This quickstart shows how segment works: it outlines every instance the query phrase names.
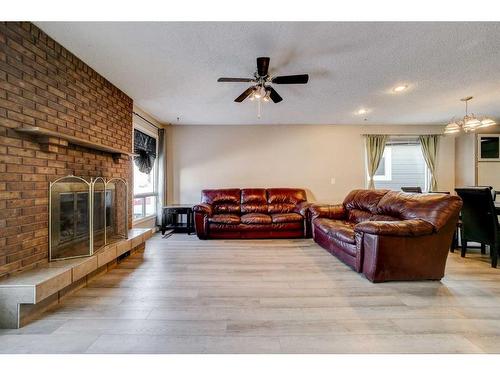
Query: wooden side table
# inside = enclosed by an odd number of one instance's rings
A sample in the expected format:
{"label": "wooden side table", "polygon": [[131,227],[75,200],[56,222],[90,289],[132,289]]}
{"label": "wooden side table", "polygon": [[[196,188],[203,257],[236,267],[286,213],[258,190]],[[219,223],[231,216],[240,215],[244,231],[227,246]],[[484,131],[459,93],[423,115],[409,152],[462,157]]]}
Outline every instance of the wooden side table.
{"label": "wooden side table", "polygon": [[174,232],[182,232],[190,234],[194,232],[194,219],[192,205],[177,204],[173,205],[169,205],[162,208],[162,216],[161,231],[163,236],[167,230],[171,230]]}

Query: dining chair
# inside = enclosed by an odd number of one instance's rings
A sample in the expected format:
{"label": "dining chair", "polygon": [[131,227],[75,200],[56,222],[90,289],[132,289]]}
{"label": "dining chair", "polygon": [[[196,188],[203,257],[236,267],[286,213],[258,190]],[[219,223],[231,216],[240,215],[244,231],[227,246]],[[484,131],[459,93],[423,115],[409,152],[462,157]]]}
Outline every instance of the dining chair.
{"label": "dining chair", "polygon": [[454,189],[463,201],[463,205],[461,213],[461,226],[460,230],[461,238],[461,256],[465,257],[467,250],[467,241],[473,241],[481,244],[481,252],[484,253],[486,244],[490,247],[491,266],[497,268],[498,257],[500,250],[500,227],[493,200],[490,188],[486,187],[468,187]]}
{"label": "dining chair", "polygon": [[403,192],[414,193],[422,193],[422,191],[421,187],[417,186],[418,187],[401,187],[401,189]]}

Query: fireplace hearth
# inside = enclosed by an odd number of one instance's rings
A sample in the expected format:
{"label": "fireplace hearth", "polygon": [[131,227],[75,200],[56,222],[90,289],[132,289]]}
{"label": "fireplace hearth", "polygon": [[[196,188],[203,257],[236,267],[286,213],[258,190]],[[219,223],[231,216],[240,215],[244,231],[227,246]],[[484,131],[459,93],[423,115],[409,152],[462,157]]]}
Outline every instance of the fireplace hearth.
{"label": "fireplace hearth", "polygon": [[94,178],[87,180],[81,177],[71,175],[56,180],[50,184],[49,193],[49,261],[89,256],[108,244],[127,237],[128,185],[124,179],[116,178],[106,180],[101,177]]}

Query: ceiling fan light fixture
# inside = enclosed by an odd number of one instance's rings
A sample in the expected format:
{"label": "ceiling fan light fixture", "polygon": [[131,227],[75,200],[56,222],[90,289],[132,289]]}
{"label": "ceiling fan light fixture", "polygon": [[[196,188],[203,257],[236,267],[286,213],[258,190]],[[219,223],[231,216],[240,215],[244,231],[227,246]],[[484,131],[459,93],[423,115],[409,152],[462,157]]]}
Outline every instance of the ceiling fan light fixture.
{"label": "ceiling fan light fixture", "polygon": [[266,94],[265,89],[261,86],[257,86],[254,91],[253,95],[256,99],[260,99],[264,97]]}
{"label": "ceiling fan light fixture", "polygon": [[405,91],[408,87],[408,85],[406,84],[402,85],[399,85],[393,88],[393,91],[397,93]]}
{"label": "ceiling fan light fixture", "polygon": [[251,101],[257,101],[258,111],[258,116],[260,119],[260,111],[262,102],[266,103],[271,101],[276,104],[281,102],[284,100],[273,87],[274,84],[284,85],[295,84],[307,84],[309,79],[309,74],[302,74],[279,76],[269,76],[269,57],[257,57],[257,70],[254,74],[254,78],[241,78],[221,77],[216,80],[219,82],[252,82],[252,86],[249,87],[233,101],[237,103],[241,103],[247,98]]}

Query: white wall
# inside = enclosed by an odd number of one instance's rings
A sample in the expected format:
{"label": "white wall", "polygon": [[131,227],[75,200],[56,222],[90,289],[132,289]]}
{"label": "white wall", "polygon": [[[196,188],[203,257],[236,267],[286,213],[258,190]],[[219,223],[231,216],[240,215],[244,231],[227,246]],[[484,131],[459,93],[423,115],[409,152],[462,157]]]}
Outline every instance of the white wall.
{"label": "white wall", "polygon": [[[169,126],[168,141],[168,154],[170,163],[169,194],[169,203],[194,203],[199,202],[201,190],[205,188],[243,187],[297,187],[306,188],[310,201],[339,202],[352,189],[365,187],[364,137],[361,135],[366,133],[409,134],[425,134],[442,132],[442,126],[371,126],[307,125],[201,126],[180,126]],[[454,191],[454,151],[455,143],[453,138],[442,137],[438,167],[439,190]],[[331,184],[331,178],[335,178],[335,184]]]}

